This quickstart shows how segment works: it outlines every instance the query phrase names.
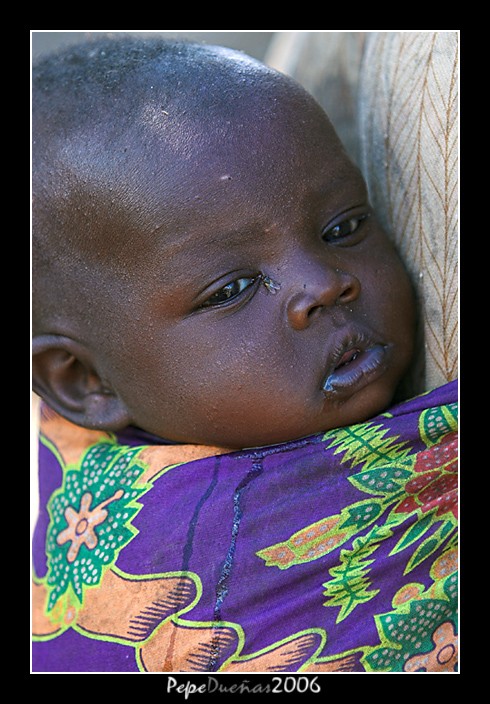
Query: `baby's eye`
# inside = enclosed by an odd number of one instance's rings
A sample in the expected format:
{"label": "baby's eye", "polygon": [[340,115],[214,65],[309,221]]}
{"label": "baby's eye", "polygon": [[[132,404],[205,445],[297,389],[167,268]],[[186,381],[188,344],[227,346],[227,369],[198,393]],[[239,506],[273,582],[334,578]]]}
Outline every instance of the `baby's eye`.
{"label": "baby's eye", "polygon": [[258,277],[243,277],[233,281],[224,286],[207,299],[201,306],[204,307],[219,306],[239,297],[242,293],[252,286],[256,281]]}
{"label": "baby's eye", "polygon": [[326,229],[322,234],[323,239],[328,242],[333,242],[341,240],[355,233],[364,219],[368,217],[367,213],[347,219],[330,228]]}

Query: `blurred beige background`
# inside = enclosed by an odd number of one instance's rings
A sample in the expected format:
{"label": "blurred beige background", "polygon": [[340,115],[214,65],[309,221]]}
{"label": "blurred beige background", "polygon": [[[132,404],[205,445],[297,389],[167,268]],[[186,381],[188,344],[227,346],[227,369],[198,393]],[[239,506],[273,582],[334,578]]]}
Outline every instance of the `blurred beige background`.
{"label": "blurred beige background", "polygon": [[[217,44],[244,51],[257,59],[263,59],[275,32],[269,31],[139,31],[132,30],[126,31],[116,30],[114,34],[158,35],[182,38],[197,41],[202,41],[209,44]],[[62,47],[82,41],[86,38],[97,35],[98,31],[42,31],[32,30],[32,55],[34,60],[42,55]],[[109,30],[102,30],[103,34],[111,31]]]}

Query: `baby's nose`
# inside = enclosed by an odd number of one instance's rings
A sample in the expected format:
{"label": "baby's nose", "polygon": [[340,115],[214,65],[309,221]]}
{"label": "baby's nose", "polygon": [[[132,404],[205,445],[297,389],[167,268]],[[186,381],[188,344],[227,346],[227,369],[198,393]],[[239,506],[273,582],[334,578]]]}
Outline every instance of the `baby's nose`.
{"label": "baby's nose", "polygon": [[318,271],[313,279],[303,283],[302,288],[293,293],[287,305],[287,313],[289,322],[292,328],[299,330],[307,328],[323,309],[338,305],[344,305],[352,302],[357,299],[360,293],[361,286],[358,278],[354,275],[333,267],[323,266],[320,275]]}

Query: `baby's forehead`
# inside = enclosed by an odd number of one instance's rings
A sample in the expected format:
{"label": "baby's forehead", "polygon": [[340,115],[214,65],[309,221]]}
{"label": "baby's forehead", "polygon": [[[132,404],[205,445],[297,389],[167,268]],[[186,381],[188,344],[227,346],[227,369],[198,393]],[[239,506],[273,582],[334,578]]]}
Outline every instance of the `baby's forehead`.
{"label": "baby's forehead", "polygon": [[[251,150],[255,159],[265,161],[272,146],[270,137],[280,135],[297,139],[298,132],[304,131],[305,115],[314,102],[299,86],[274,73],[256,71],[254,66],[240,84],[235,66],[226,73],[228,83],[216,86],[216,68],[208,71],[208,82],[199,83],[193,70],[184,74],[188,83],[177,90],[173,84],[169,87],[167,74],[160,65],[152,65],[131,84],[122,86],[110,101],[96,90],[78,111],[80,95],[69,94],[65,103],[66,120],[63,124],[56,115],[50,114],[46,129],[51,147],[43,153],[41,139],[40,160],[49,152],[60,168],[65,166],[70,175],[109,184],[111,180],[118,182],[126,177],[140,178],[141,169],[165,173],[168,182],[172,180],[174,169],[182,163],[214,162],[219,155],[233,164],[247,157],[246,150]],[[34,146],[34,161],[39,150]]]}
{"label": "baby's forehead", "polygon": [[[183,225],[190,211],[193,215],[205,198],[212,200],[221,189],[222,179],[233,178],[234,194],[239,194],[253,208],[260,197],[261,185],[271,178],[294,184],[303,146],[315,150],[315,140],[321,140],[323,149],[338,145],[338,140],[325,115],[312,98],[295,82],[247,57],[220,49],[191,49],[181,57],[174,51],[162,59],[158,52],[144,58],[141,64],[125,73],[122,64],[114,68],[118,79],[100,75],[104,62],[100,56],[98,73],[93,74],[87,69],[77,85],[72,75],[62,83],[54,81],[47,91],[35,93],[41,118],[37,123],[37,136],[46,136],[47,150],[41,138],[34,147],[34,169],[48,159],[51,172],[55,161],[57,178],[42,184],[50,192],[61,222],[70,220],[70,235],[75,237],[85,256],[92,258],[102,251],[119,252],[120,258],[130,259],[128,243],[137,242],[140,232],[149,232],[170,224]],[[46,169],[39,168],[41,181]],[[208,208],[209,217],[214,217],[213,210]]]}
{"label": "baby's forehead", "polygon": [[[292,81],[248,57],[220,48],[186,47],[185,51],[167,46],[159,51],[145,51],[138,64],[132,65],[119,41],[105,50],[103,45],[90,51],[86,48],[77,60],[66,61],[70,68],[40,69],[34,81],[33,101],[34,165],[56,160],[75,171],[86,168],[96,176],[101,171],[110,174],[111,159],[117,166],[130,168],[130,159],[151,161],[156,149],[170,160],[181,155],[189,159],[213,150],[216,143],[238,155],[242,134],[253,134],[252,126],[256,125],[256,136],[270,119],[285,128],[284,117],[302,109],[307,94]],[[103,56],[114,56],[105,68]],[[237,129],[243,132],[230,139],[232,132]],[[260,146],[263,151],[267,149],[266,143]]]}

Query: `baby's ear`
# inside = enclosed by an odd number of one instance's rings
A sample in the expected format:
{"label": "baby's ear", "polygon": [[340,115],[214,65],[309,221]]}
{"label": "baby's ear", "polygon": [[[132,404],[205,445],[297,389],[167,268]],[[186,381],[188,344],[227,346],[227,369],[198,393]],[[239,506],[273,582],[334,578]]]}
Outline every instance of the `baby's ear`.
{"label": "baby's ear", "polygon": [[33,338],[32,378],[34,391],[45,400],[50,407],[68,420],[83,427],[112,431],[119,430],[130,424],[130,417],[125,405],[113,391],[105,385],[97,372],[89,354],[84,346],[70,338],[58,335],[41,335]]}

